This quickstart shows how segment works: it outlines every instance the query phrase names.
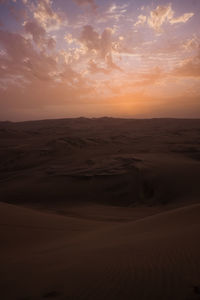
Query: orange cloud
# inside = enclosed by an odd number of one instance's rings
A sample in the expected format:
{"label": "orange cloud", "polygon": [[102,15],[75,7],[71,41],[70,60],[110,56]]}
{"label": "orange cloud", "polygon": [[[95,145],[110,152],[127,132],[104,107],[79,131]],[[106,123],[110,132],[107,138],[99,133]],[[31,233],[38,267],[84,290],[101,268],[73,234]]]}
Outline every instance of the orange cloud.
{"label": "orange cloud", "polygon": [[173,74],[177,76],[186,77],[200,77],[200,55],[197,55],[197,56],[184,60],[181,64],[181,65],[174,69]]}
{"label": "orange cloud", "polygon": [[59,13],[55,12],[52,8],[52,1],[50,0],[41,0],[36,3],[38,4],[34,6],[33,3],[31,7],[33,11],[33,15],[35,19],[42,27],[49,31],[52,30],[58,30],[63,24],[63,18],[61,17],[61,13]]}
{"label": "orange cloud", "polygon": [[149,27],[155,30],[156,32],[161,33],[162,31],[162,26],[165,24],[171,24],[171,25],[179,23],[186,23],[190,18],[194,16],[193,12],[184,14],[179,17],[174,17],[175,13],[175,12],[172,8],[172,4],[169,4],[165,6],[160,5],[155,8],[154,10],[150,11],[150,16],[140,15],[138,16],[138,20],[135,24],[135,26],[142,25],[146,23],[147,23]]}
{"label": "orange cloud", "polygon": [[181,23],[186,23],[193,15],[194,17],[194,13],[186,13],[182,15],[182,16],[175,18],[170,19],[170,23],[172,24]]}

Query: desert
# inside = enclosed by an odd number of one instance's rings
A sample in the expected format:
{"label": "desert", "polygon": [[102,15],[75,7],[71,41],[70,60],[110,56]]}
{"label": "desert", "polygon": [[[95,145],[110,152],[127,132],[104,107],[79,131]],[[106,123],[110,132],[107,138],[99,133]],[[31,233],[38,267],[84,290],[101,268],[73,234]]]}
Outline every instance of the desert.
{"label": "desert", "polygon": [[146,120],[103,118],[78,118],[21,122],[0,122],[1,155],[0,174],[0,235],[1,239],[0,266],[0,287],[1,299],[15,300],[48,299],[200,299],[200,263],[199,259],[200,247],[199,237],[200,231],[200,187],[199,183],[200,173],[200,121],[196,119],[152,119]]}
{"label": "desert", "polygon": [[0,300],[190,300],[200,300],[200,30],[200,0],[190,0],[0,0]]}

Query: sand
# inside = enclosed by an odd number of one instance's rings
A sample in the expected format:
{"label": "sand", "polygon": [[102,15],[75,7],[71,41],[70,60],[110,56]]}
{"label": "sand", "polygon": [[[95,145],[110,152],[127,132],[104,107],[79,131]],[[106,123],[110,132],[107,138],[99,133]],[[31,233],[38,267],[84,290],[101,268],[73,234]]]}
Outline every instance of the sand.
{"label": "sand", "polygon": [[0,299],[6,300],[59,299],[200,299],[200,174],[200,120],[155,119],[151,120],[128,120],[107,118],[95,119],[75,119],[49,120],[17,123],[0,122],[0,153],[1,157],[0,168],[0,267]]}

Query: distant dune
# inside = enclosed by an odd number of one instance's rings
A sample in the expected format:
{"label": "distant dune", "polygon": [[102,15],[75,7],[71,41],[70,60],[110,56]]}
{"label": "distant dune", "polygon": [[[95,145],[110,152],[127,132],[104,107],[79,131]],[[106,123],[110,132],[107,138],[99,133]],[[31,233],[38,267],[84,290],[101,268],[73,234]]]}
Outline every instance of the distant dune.
{"label": "distant dune", "polygon": [[65,299],[127,299],[160,299],[200,299],[200,180],[200,120],[155,119],[149,120],[136,120],[107,118],[93,119],[80,118],[72,119],[34,121],[17,123],[7,122],[0,122],[0,193],[1,197],[0,208],[0,300]]}

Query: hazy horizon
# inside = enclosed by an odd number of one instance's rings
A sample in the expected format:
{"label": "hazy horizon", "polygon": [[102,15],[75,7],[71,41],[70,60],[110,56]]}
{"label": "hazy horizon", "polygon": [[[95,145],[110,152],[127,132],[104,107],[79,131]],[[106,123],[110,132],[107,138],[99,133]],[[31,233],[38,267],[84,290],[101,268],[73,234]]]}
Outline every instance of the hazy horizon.
{"label": "hazy horizon", "polygon": [[119,0],[113,1],[87,0],[59,1],[45,0],[0,0],[0,120],[18,121],[86,117],[104,117],[149,119],[154,118],[200,118],[200,18],[200,2],[196,0],[191,1],[181,0],[168,1],[164,0],[158,0],[150,2],[146,0],[126,1]]}
{"label": "hazy horizon", "polygon": [[47,118],[30,119],[12,120],[10,119],[0,120],[0,123],[16,123],[31,122],[50,121],[69,120],[76,120],[80,119],[93,120],[103,119],[130,120],[139,120],[143,121],[148,120],[146,121],[155,120],[187,120],[199,120],[200,118],[198,117],[199,118],[192,117],[194,118],[174,117],[151,117],[147,118],[143,117],[132,117],[134,118],[128,117],[118,117],[108,116],[104,115],[106,116],[94,117],[87,117],[83,116],[73,117]]}

